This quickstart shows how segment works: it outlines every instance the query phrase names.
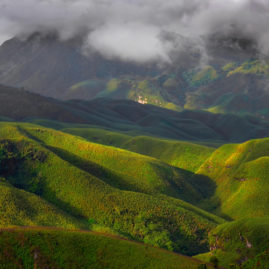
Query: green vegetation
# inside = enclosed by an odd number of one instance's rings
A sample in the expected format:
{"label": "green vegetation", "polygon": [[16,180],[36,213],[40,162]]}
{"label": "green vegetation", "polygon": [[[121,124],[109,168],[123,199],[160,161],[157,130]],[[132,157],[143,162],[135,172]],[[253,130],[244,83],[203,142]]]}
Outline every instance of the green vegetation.
{"label": "green vegetation", "polygon": [[[184,177],[184,172],[178,169],[173,168],[155,159],[113,147],[110,147],[88,142],[70,135],[46,129],[33,128],[28,128],[25,132],[29,137],[42,142],[46,146],[67,159],[71,158],[71,162],[85,162],[84,166],[92,167],[90,173],[94,168],[98,171],[102,167],[104,171],[99,175],[109,184],[120,189],[131,190],[151,194],[156,193],[160,193],[179,198],[183,197],[187,200],[183,193],[178,192],[177,189],[184,190],[185,193],[192,193],[192,199],[199,198],[199,194],[189,185]],[[75,155],[69,157],[67,152]],[[139,166],[139,171],[136,170]]]}
{"label": "green vegetation", "polygon": [[[106,227],[110,230],[136,240],[143,241],[153,245],[188,254],[194,254],[207,250],[207,232],[224,221],[183,201],[166,196],[169,195],[192,201],[201,199],[202,195],[198,189],[185,179],[186,173],[154,159],[127,151],[88,142],[82,139],[56,131],[38,127],[29,124],[3,123],[1,127],[1,163],[5,164],[0,172],[2,177],[14,187],[38,195],[43,199],[79,221],[79,223],[88,223],[88,227],[94,224],[95,231],[100,227]],[[32,223],[38,225],[33,218]],[[62,228],[62,224],[54,224]]]}
{"label": "green vegetation", "polygon": [[[0,244],[1,251],[0,256],[1,269],[26,268],[63,268],[67,269],[76,268],[130,268],[165,269],[169,268],[174,269],[196,269],[200,263],[199,261],[191,258],[148,246],[120,239],[120,238],[97,233],[78,231],[67,231],[56,229],[57,230],[42,228],[27,229],[15,228],[17,229],[1,229]],[[209,269],[214,267],[208,266]]]}
{"label": "green vegetation", "polygon": [[268,250],[269,230],[269,217],[265,217],[261,218],[244,218],[239,220],[223,224],[219,226],[210,232],[209,239],[210,245],[212,250],[210,254],[205,254],[199,255],[196,257],[208,262],[214,263],[211,259],[214,254],[223,266],[227,267],[230,265],[234,264],[234,266],[243,266],[242,268],[256,268],[254,265],[260,262],[260,268],[267,268],[262,266],[268,259],[266,260],[265,254]]}
{"label": "green vegetation", "polygon": [[242,268],[245,269],[254,269],[263,268],[267,269],[268,268],[269,260],[269,251],[268,249],[262,253],[258,255],[254,258],[249,260],[243,264]]}
{"label": "green vegetation", "polygon": [[202,164],[213,152],[215,149],[212,147],[202,145],[186,142],[171,140],[160,139],[147,136],[137,136],[133,137],[129,135],[97,128],[63,128],[62,131],[75,135],[83,137],[90,141],[101,144],[114,146],[115,147],[126,149],[126,150],[153,157],[174,166],[190,171],[195,172]]}
{"label": "green vegetation", "polygon": [[114,78],[115,79],[111,79],[107,84],[107,91],[112,92],[118,89],[119,84],[118,80]]}
{"label": "green vegetation", "polygon": [[226,72],[227,72],[231,70],[236,68],[237,67],[237,63],[233,62],[229,62],[231,63],[228,63],[222,67],[222,70]]}
{"label": "green vegetation", "polygon": [[[268,206],[269,144],[269,97],[266,84],[269,74],[269,64],[259,59],[248,59],[248,50],[236,50],[237,54],[223,42],[224,49],[215,50],[214,43],[210,44],[210,66],[201,67],[198,55],[194,52],[180,56],[170,66],[137,66],[131,63],[119,63],[115,60],[105,60],[96,54],[90,63],[72,49],[74,40],[62,47],[48,39],[44,43],[53,45],[35,47],[35,35],[42,45],[43,38],[36,34],[27,41],[27,58],[23,52],[25,43],[17,39],[0,47],[3,62],[8,59],[2,67],[12,70],[2,73],[2,83],[24,85],[37,92],[69,101],[61,101],[18,89],[0,85],[0,245],[0,268],[192,268],[199,269],[224,267],[245,269],[268,268],[269,216]],[[201,262],[169,251],[197,256]],[[42,68],[48,73],[36,69],[43,58]],[[31,58],[30,47],[36,48]],[[245,40],[241,46],[247,46],[249,42]],[[15,47],[21,53],[13,53]],[[7,50],[11,43],[12,51]]]}
{"label": "green vegetation", "polygon": [[2,177],[0,180],[0,223],[1,227],[7,227],[16,225],[25,226],[31,226],[35,225],[44,226],[55,226],[67,228],[72,229],[77,228],[87,228],[87,226],[82,222],[71,216],[65,212],[54,206],[37,195],[19,189],[14,187],[9,183],[7,182],[8,180]]}
{"label": "green vegetation", "polygon": [[[205,207],[209,209],[217,208],[219,214],[223,213],[233,218],[252,217],[261,217],[269,214],[268,207],[268,193],[269,155],[269,138],[252,140],[242,144],[235,144],[225,145],[216,150],[212,155],[201,167],[198,171],[198,173],[209,177],[216,182],[217,188],[213,197],[205,203]],[[250,203],[249,201],[254,201]]]}
{"label": "green vegetation", "polygon": [[[251,140],[241,144],[224,144],[224,141],[241,141],[250,137],[259,137],[266,136],[267,122],[250,116],[221,115],[198,111],[183,111],[179,113],[151,106],[144,106],[131,102],[100,99],[93,102],[70,101],[65,103],[34,96],[40,106],[31,106],[21,114],[21,108],[18,102],[18,110],[10,111],[9,106],[0,107],[0,111],[6,117],[25,119],[33,123],[11,122],[4,121],[0,123],[0,180],[1,206],[0,223],[1,227],[20,226],[46,226],[70,229],[81,229],[99,232],[121,237],[189,255],[197,255],[199,259],[209,262],[213,254],[222,266],[233,268],[241,262],[247,269],[266,262],[267,235],[257,244],[254,239],[266,233],[268,210],[268,194],[269,138]],[[28,103],[29,94],[22,91],[24,106]],[[243,243],[237,232],[246,237],[251,247]],[[65,255],[62,250],[58,257],[66,262]],[[197,263],[194,268],[204,268],[208,265]],[[149,87],[148,82],[143,82],[139,87]],[[58,116],[57,121],[52,121],[55,112]],[[234,238],[230,244],[226,243],[227,238]],[[48,116],[46,107],[53,108]],[[177,137],[183,137],[185,141],[179,141]],[[71,123],[65,121],[70,115]],[[111,86],[117,84],[113,80]],[[220,105],[224,101],[219,99]]]}
{"label": "green vegetation", "polygon": [[[227,75],[227,77],[237,74],[242,74],[247,75],[249,74],[264,75],[268,76],[269,74],[269,65],[264,63],[259,60],[250,60],[243,63],[243,64],[237,67],[235,66],[236,67],[232,70],[226,70],[224,71],[229,71]],[[231,67],[230,69],[232,69]]]}
{"label": "green vegetation", "polygon": [[[64,131],[62,132],[28,123],[2,122],[0,126],[0,157],[1,227],[20,226],[48,226],[72,229],[87,229],[123,237],[184,254],[193,255],[201,253],[197,258],[213,264],[212,254],[216,257],[221,265],[226,267],[236,265],[244,259],[244,266],[257,264],[257,257],[262,257],[262,261],[266,261],[268,217],[267,178],[268,172],[269,139],[255,139],[242,144],[227,144],[216,149],[201,143],[193,143],[142,136],[134,136],[129,133],[110,131],[99,128],[60,123],[55,123],[55,127]],[[236,218],[235,222],[228,222],[206,211],[217,214],[227,219]],[[64,250],[56,256],[66,263]],[[202,264],[196,264],[194,268],[206,268]],[[256,217],[253,219],[241,219],[244,217]],[[199,209],[197,205],[207,210]],[[17,257],[16,251],[12,257]]]}
{"label": "green vegetation", "polygon": [[185,79],[188,83],[190,87],[197,87],[208,84],[209,83],[217,79],[219,75],[213,66],[207,66],[200,70],[193,70],[184,74],[184,77]]}

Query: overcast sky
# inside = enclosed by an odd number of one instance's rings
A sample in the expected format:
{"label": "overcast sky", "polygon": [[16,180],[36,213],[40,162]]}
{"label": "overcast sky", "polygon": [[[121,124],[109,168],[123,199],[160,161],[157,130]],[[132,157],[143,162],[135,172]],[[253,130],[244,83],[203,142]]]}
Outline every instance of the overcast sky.
{"label": "overcast sky", "polygon": [[171,51],[183,49],[182,37],[192,41],[193,46],[203,46],[201,37],[217,33],[221,35],[227,35],[232,34],[253,39],[262,53],[269,54],[269,0],[263,0],[0,0],[0,43],[16,35],[25,36],[34,32],[47,33],[53,31],[57,31],[63,41],[82,33],[85,37],[84,50],[98,51],[108,58],[119,58],[139,62],[156,61],[170,62]]}

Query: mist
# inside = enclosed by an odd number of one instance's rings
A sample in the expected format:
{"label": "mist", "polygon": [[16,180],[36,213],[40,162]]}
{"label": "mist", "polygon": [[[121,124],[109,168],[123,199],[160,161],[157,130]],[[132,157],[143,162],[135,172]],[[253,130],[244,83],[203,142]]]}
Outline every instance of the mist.
{"label": "mist", "polygon": [[206,56],[205,40],[209,37],[216,34],[221,37],[235,36],[239,38],[245,38],[252,41],[261,55],[269,55],[269,3],[265,0],[171,0],[164,1],[156,0],[22,0],[0,0],[0,43],[15,36],[26,37],[35,32],[46,34],[52,32],[57,32],[61,40],[67,40],[82,34],[84,41],[82,47],[84,53],[98,52],[108,59],[118,58],[124,61],[133,61],[138,63],[155,62],[169,63],[173,61],[173,52],[182,51],[187,45],[201,52],[202,58]]}

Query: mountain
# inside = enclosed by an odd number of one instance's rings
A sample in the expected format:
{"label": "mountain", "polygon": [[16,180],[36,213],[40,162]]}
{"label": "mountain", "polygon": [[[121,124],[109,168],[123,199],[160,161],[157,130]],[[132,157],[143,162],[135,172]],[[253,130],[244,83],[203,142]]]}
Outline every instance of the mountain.
{"label": "mountain", "polygon": [[0,254],[1,268],[159,268],[216,268],[217,263],[226,268],[268,268],[269,213],[268,208],[269,127],[268,92],[269,65],[266,60],[261,59],[247,41],[234,39],[236,46],[232,46],[230,41],[213,36],[206,45],[207,58],[200,58],[199,54],[187,49],[184,53],[176,55],[171,65],[139,64],[117,60],[108,60],[95,53],[86,55],[81,51],[82,37],[63,42],[55,35],[41,35],[37,33],[24,40],[14,38],[4,43],[0,49],[0,139],[0,245],[3,250]]}
{"label": "mountain", "polygon": [[[110,77],[116,77],[124,74],[145,75],[154,73],[151,67],[143,67],[132,64],[121,63],[117,61],[107,61],[100,56],[95,54],[91,56],[90,60],[82,54],[81,49],[82,42],[81,38],[75,39],[65,42],[60,42],[55,34],[43,36],[37,33],[30,36],[27,40],[23,41],[16,38],[10,40],[6,42],[1,46],[0,55],[0,82],[6,84],[26,88],[37,93],[63,99],[67,99],[78,97],[82,99],[92,98],[98,92],[104,88],[106,79]],[[76,90],[70,89],[78,83],[82,83],[79,87],[79,94],[76,94]],[[83,90],[84,85],[87,87]]]}
{"label": "mountain", "polygon": [[145,104],[149,104],[179,111],[186,109],[206,110],[216,113],[254,114],[263,118],[268,118],[268,110],[269,92],[267,87],[269,75],[267,62],[259,59],[255,51],[247,46],[243,41],[237,40],[235,46],[230,46],[228,42],[217,37],[212,37],[206,46],[207,60],[201,63],[199,54],[187,50],[175,57],[173,64],[160,66],[153,64],[138,64],[116,60],[108,60],[95,53],[85,56],[82,51],[83,38],[78,38],[67,41],[60,41],[56,35],[51,34],[46,36],[35,33],[25,40],[14,38],[4,43],[0,48],[0,83],[17,87],[23,87],[33,92],[60,99],[80,99],[87,100],[103,97],[118,99],[128,99]]}

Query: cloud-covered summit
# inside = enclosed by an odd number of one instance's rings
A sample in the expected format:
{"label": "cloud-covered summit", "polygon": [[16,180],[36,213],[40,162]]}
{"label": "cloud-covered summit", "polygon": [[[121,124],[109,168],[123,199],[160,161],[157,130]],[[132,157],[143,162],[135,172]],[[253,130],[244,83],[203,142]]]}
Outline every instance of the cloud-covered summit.
{"label": "cloud-covered summit", "polygon": [[231,36],[248,39],[254,42],[261,54],[269,54],[269,2],[265,0],[171,0],[164,1],[160,0],[22,0],[0,0],[0,41],[15,36],[26,36],[35,32],[45,33],[57,32],[61,39],[66,40],[82,34],[84,38],[84,51],[97,51],[108,58],[118,58],[128,61],[135,61],[141,63],[155,61],[170,62],[174,51],[181,51],[186,45],[186,39],[195,49],[203,51],[203,42],[205,37],[215,34],[226,37]]}

